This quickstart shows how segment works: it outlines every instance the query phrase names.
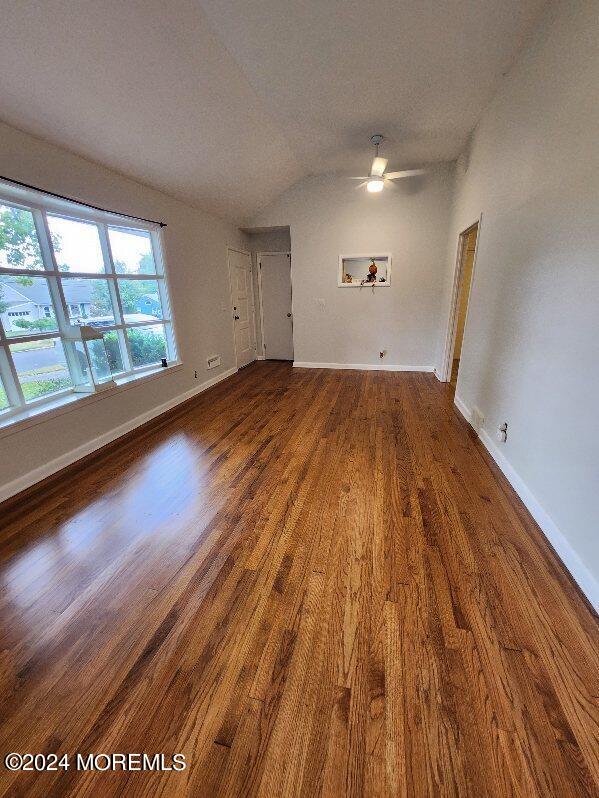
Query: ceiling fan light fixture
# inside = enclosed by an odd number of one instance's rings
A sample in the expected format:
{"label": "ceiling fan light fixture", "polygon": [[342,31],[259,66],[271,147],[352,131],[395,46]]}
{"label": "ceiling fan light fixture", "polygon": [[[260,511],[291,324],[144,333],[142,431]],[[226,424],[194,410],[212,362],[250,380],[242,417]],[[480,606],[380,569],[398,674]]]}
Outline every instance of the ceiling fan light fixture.
{"label": "ceiling fan light fixture", "polygon": [[371,193],[377,193],[382,191],[384,187],[384,181],[382,177],[376,176],[370,178],[367,183],[367,191]]}

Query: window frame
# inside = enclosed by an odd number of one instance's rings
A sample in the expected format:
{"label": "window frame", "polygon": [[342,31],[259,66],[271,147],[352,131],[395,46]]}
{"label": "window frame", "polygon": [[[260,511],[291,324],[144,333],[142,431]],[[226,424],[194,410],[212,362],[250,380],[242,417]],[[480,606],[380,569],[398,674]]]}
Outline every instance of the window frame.
{"label": "window frame", "polygon": [[[163,368],[158,362],[134,368],[127,329],[161,326],[165,336],[168,367],[180,365],[163,245],[160,225],[136,220],[83,206],[0,180],[0,203],[31,213],[40,250],[43,269],[0,268],[0,275],[11,276],[43,277],[47,283],[58,329],[54,331],[30,331],[20,335],[7,335],[0,318],[0,372],[9,407],[0,411],[0,427],[15,423],[35,412],[43,412],[43,405],[48,404],[53,410],[62,399],[67,402],[90,395],[76,392],[72,386],[29,401],[25,400],[15,364],[9,348],[13,344],[59,338],[63,346],[70,377],[73,381],[78,368],[74,346],[71,345],[69,333],[72,329],[70,307],[73,303],[66,303],[62,279],[106,280],[114,314],[114,323],[100,326],[101,333],[116,331],[124,370],[114,375],[115,387],[122,383],[128,383]],[[47,218],[48,214],[79,222],[94,223],[98,232],[102,253],[104,272],[61,271],[58,266]],[[138,230],[149,234],[155,273],[131,274],[120,274],[116,272],[109,239],[109,226],[124,230]],[[149,321],[126,322],[118,282],[123,280],[156,281],[162,309],[162,318]]]}

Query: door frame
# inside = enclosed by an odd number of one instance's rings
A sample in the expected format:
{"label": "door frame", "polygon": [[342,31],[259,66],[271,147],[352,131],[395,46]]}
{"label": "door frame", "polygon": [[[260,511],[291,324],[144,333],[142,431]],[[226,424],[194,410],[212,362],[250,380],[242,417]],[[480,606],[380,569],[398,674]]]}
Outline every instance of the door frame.
{"label": "door frame", "polygon": [[444,352],[443,369],[439,379],[443,382],[450,382],[457,330],[458,312],[458,305],[460,297],[462,278],[464,248],[467,236],[473,228],[477,226],[477,237],[474,255],[471,281],[470,286],[469,298],[464,325],[464,331],[466,331],[470,305],[470,297],[473,290],[483,216],[481,212],[478,218],[473,221],[459,232],[454,270],[449,320],[447,328]]}
{"label": "door frame", "polygon": [[289,256],[290,262],[289,266],[290,270],[291,303],[292,313],[292,344],[293,342],[293,288],[291,266],[291,251],[265,251],[256,253],[256,257],[258,277],[258,291],[259,299],[260,325],[262,348],[261,355],[257,356],[262,360],[265,360],[264,316],[263,307],[263,294],[261,264],[261,257],[266,256],[285,255]]}
{"label": "door frame", "polygon": [[233,347],[235,358],[235,367],[239,370],[237,353],[235,323],[233,307],[233,286],[231,272],[230,252],[235,252],[249,257],[249,263],[252,309],[252,313],[251,328],[253,332],[253,336],[252,340],[254,352],[254,360],[256,360],[256,322],[255,299],[253,283],[252,262],[252,253],[238,247],[227,245],[227,266],[229,281],[229,294],[231,318],[233,342]]}

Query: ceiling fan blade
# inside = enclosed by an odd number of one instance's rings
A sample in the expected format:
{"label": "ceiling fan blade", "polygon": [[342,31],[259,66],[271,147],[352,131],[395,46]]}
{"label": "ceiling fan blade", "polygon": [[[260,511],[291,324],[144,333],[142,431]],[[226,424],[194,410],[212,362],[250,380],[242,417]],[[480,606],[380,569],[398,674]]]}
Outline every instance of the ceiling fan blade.
{"label": "ceiling fan blade", "polygon": [[364,180],[363,182],[356,186],[355,185],[355,189],[359,189],[367,185],[368,181],[369,180]]}
{"label": "ceiling fan blade", "polygon": [[367,180],[368,178],[368,176],[353,176],[348,178],[348,179],[355,180]]}
{"label": "ceiling fan blade", "polygon": [[384,158],[378,156],[373,159],[371,170],[371,175],[376,176],[383,176],[388,160]]}
{"label": "ceiling fan blade", "polygon": [[399,171],[387,173],[384,175],[386,179],[397,179],[407,177],[415,176],[425,174],[427,170],[421,169],[417,169],[413,170],[409,170]]}

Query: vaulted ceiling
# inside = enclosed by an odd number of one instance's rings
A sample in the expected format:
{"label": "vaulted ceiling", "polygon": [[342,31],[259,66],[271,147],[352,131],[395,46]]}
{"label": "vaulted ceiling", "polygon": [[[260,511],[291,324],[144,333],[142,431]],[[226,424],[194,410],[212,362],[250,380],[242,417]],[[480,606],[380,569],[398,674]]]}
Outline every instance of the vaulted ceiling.
{"label": "vaulted ceiling", "polygon": [[384,152],[393,170],[456,158],[537,20],[546,0],[284,0],[79,0],[5,0],[0,27],[1,120],[187,201],[240,222],[248,219],[303,175],[323,173],[364,174],[370,163],[369,136],[377,131],[387,136]]}

